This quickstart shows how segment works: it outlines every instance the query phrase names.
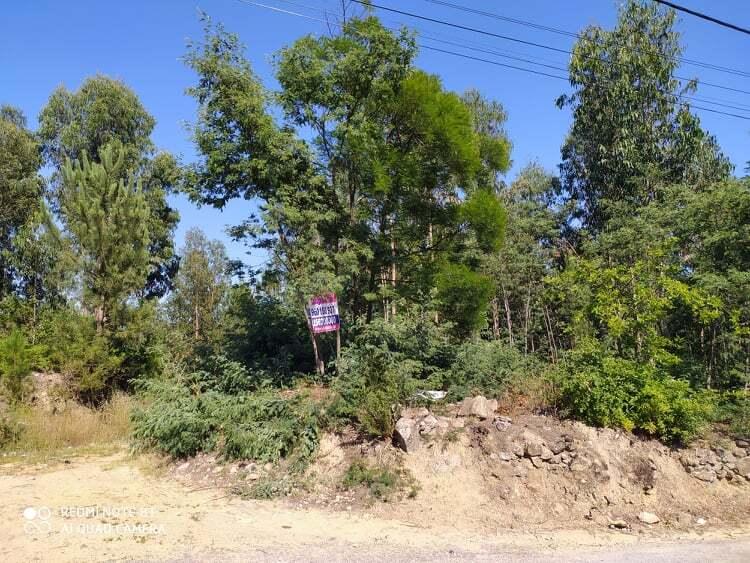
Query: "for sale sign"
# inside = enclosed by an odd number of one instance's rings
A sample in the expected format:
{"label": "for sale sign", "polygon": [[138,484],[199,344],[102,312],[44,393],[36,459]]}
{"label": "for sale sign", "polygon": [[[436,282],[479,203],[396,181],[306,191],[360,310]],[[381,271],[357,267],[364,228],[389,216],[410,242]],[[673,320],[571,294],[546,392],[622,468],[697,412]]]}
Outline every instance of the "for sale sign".
{"label": "for sale sign", "polygon": [[314,297],[310,300],[308,307],[308,313],[312,329],[314,334],[336,331],[340,329],[340,320],[336,295],[333,293],[323,295]]}

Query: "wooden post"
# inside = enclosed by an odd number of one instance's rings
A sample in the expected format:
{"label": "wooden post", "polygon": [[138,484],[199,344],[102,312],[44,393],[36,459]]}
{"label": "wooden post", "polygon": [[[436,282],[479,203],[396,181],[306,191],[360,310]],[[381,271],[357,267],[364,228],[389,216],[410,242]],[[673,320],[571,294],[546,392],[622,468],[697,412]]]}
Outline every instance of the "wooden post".
{"label": "wooden post", "polygon": [[320,357],[317,342],[313,328],[311,322],[309,311],[305,304],[305,314],[311,338],[314,354],[316,369],[320,376],[324,375],[325,368],[324,363]]}
{"label": "wooden post", "polygon": [[340,320],[339,322],[339,327],[336,331],[336,371],[338,374],[339,370],[339,365],[341,348],[340,327]]}

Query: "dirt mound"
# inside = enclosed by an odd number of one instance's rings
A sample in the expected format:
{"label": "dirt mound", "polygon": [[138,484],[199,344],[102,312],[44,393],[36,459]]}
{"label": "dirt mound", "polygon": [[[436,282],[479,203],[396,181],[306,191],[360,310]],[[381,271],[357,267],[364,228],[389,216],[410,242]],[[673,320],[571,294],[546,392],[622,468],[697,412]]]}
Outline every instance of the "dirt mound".
{"label": "dirt mound", "polygon": [[[375,464],[396,464],[408,470],[421,487],[416,499],[374,504],[370,509],[380,515],[409,521],[420,526],[447,521],[485,532],[515,528],[549,530],[569,528],[612,528],[642,533],[743,525],[750,515],[750,483],[734,469],[726,470],[726,464],[743,467],[748,451],[739,447],[714,447],[722,453],[703,447],[675,451],[655,440],[644,440],[626,432],[596,428],[552,417],[527,414],[513,416],[458,416],[471,411],[471,405],[453,405],[438,415],[423,409],[409,409],[402,415],[394,443],[401,445],[355,443],[351,439],[328,436],[323,442],[320,456],[313,469],[318,488],[311,495],[333,495],[351,462],[363,454]],[[725,478],[708,480],[695,475],[696,470],[718,472]],[[477,412],[483,413],[487,404],[479,404]],[[696,463],[691,469],[685,459]]]}

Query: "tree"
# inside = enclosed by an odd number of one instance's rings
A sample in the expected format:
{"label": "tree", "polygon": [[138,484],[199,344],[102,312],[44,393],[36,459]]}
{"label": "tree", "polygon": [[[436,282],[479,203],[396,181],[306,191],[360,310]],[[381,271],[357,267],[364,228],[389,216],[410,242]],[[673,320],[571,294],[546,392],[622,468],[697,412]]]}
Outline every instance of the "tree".
{"label": "tree", "polygon": [[62,170],[61,212],[63,221],[72,241],[73,249],[81,272],[84,302],[94,314],[99,334],[124,302],[143,286],[148,275],[149,255],[149,208],[140,183],[131,175],[127,180],[123,179],[126,156],[125,150],[107,145],[99,153],[99,162],[91,162],[84,151],[81,161],[68,161]]}
{"label": "tree", "polygon": [[[503,218],[498,202],[487,201],[495,212],[479,213],[476,205],[463,205],[479,190],[488,189],[489,180],[508,166],[508,141],[490,143],[476,131],[472,109],[457,95],[445,90],[439,78],[414,68],[415,43],[410,33],[391,33],[374,17],[348,20],[339,36],[303,38],[281,51],[275,61],[281,90],[274,95],[266,91],[252,72],[236,36],[208,26],[205,44],[191,50],[186,61],[199,75],[198,85],[189,91],[201,106],[193,137],[204,160],[193,168],[190,180],[194,199],[221,207],[232,197],[259,198],[262,214],[232,230],[236,237],[253,236],[256,245],[271,250],[271,269],[287,294],[299,307],[316,292],[337,291],[342,309],[349,319],[372,319],[379,309],[386,318],[394,316],[399,299],[408,303],[428,299],[440,267],[450,263],[476,267],[465,255],[466,248],[497,244],[502,227],[491,221]],[[269,107],[278,101],[285,125],[278,126]],[[311,143],[302,139],[311,130]]]}
{"label": "tree", "polygon": [[689,103],[681,96],[695,92],[697,82],[682,84],[675,76],[681,50],[678,33],[673,30],[675,14],[673,10],[661,11],[655,3],[629,0],[620,11],[617,26],[610,32],[596,26],[587,28],[575,46],[570,65],[570,80],[574,93],[558,98],[558,106],[572,108],[573,126],[563,146],[561,170],[564,187],[577,203],[576,217],[591,231],[601,231],[610,217],[627,213],[661,197],[666,186],[680,182],[695,189],[728,176],[732,169],[729,161],[719,150],[715,139],[702,130],[698,118],[690,112]]}
{"label": "tree", "polygon": [[142,297],[162,297],[169,289],[178,264],[173,245],[173,236],[179,217],[177,212],[167,204],[166,196],[181,182],[181,171],[173,156],[164,152],[157,152],[150,137],[156,122],[143,106],[135,93],[120,81],[101,75],[96,75],[85,80],[78,90],[70,91],[62,86],[53,92],[47,104],[39,114],[39,135],[45,162],[56,170],[52,177],[53,203],[59,207],[61,171],[67,161],[81,160],[84,152],[92,162],[97,162],[104,146],[111,145],[122,153],[123,163],[121,169],[122,178],[126,179],[129,175],[137,175],[141,180],[142,189],[149,208],[150,258],[149,272],[141,292]]}
{"label": "tree", "polygon": [[228,260],[224,246],[220,241],[209,241],[201,229],[193,228],[186,233],[184,246],[181,252],[180,267],[176,278],[174,291],[170,298],[169,307],[173,321],[188,331],[196,343],[202,340],[209,340],[218,326],[229,285]]}
{"label": "tree", "polygon": [[36,213],[41,209],[44,183],[39,173],[41,162],[39,145],[31,132],[26,129],[26,119],[20,111],[8,106],[0,106],[0,298],[13,290],[20,280],[19,273],[14,260],[17,250],[17,235],[32,223]]}
{"label": "tree", "polygon": [[560,230],[562,217],[556,201],[559,190],[559,180],[533,163],[523,169],[513,183],[499,192],[508,216],[505,241],[501,249],[485,256],[482,265],[483,271],[494,280],[496,289],[492,300],[491,319],[492,338],[497,339],[504,338],[512,345],[516,345],[526,353],[545,350],[554,361],[556,354],[556,330],[554,316],[545,297],[544,279],[558,268]]}

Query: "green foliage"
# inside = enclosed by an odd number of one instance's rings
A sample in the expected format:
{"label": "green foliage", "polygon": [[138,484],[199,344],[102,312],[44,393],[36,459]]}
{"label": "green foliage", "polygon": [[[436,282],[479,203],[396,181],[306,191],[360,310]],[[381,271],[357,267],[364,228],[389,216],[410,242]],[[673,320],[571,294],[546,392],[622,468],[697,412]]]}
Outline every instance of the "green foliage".
{"label": "green foliage", "polygon": [[242,390],[246,384],[238,381],[243,375],[241,367],[220,359],[216,363],[217,371],[209,376],[203,373],[170,380],[152,380],[144,382],[147,405],[133,413],[133,437],[139,447],[155,448],[177,457],[187,457],[202,451],[216,450],[227,459],[252,459],[264,462],[290,458],[299,466],[306,464],[317,449],[318,441],[318,418],[316,406],[300,394],[285,398],[274,391],[260,390],[251,393]]}
{"label": "green foliage", "polygon": [[480,249],[484,252],[497,252],[502,245],[504,237],[507,218],[505,210],[495,194],[486,190],[477,190],[463,203],[460,209],[461,215],[471,228],[477,238]]}
{"label": "green foliage", "polygon": [[81,162],[67,163],[63,170],[64,186],[62,198],[62,213],[65,224],[72,237],[73,245],[83,277],[84,298],[95,313],[97,324],[100,331],[134,291],[143,287],[148,273],[149,257],[148,251],[149,239],[148,224],[149,210],[140,185],[131,176],[127,182],[123,180],[125,152],[107,146],[100,152],[101,163],[91,162],[85,152]]}
{"label": "green foliage", "polygon": [[30,386],[30,378],[33,368],[39,364],[39,350],[29,344],[21,331],[16,329],[6,336],[0,339],[0,381],[3,389],[11,401],[20,402],[27,396]]}
{"label": "green foliage", "polygon": [[401,407],[409,402],[419,386],[441,385],[443,371],[451,365],[454,351],[446,326],[436,325],[427,311],[415,308],[411,310],[404,310],[394,322],[385,322],[381,319],[354,327],[354,335],[350,344],[342,350],[342,357],[338,367],[339,375],[333,386],[339,397],[330,410],[330,416],[355,420],[365,433],[375,436],[391,436]]}
{"label": "green foliage", "polygon": [[4,413],[0,415],[0,450],[5,449],[12,446],[18,442],[23,434],[23,426],[11,416],[8,416]]}
{"label": "green foliage", "polygon": [[[683,86],[675,76],[681,52],[678,33],[674,31],[675,13],[671,10],[663,11],[656,3],[628,0],[621,8],[616,28],[608,32],[595,25],[587,28],[575,46],[570,64],[570,79],[574,94],[559,97],[558,105],[571,107],[573,114],[573,125],[562,150],[562,177],[567,190],[577,202],[576,213],[590,231],[601,232],[609,219],[624,211],[629,212],[659,198],[667,186],[676,183],[705,185],[728,176],[732,165],[719,150],[715,139],[701,129],[699,120],[679,96],[694,92],[698,82]],[[617,209],[609,209],[616,202]]]}
{"label": "green foliage", "polygon": [[228,259],[224,245],[218,241],[209,241],[201,229],[193,228],[185,234],[185,245],[181,251],[180,269],[175,279],[175,286],[168,303],[169,316],[176,328],[191,337],[195,346],[201,344],[208,345],[220,339],[219,328],[229,284],[228,267]]}
{"label": "green foliage", "polygon": [[53,205],[59,210],[63,205],[62,170],[68,161],[83,161],[85,154],[91,161],[97,161],[102,150],[109,145],[122,157],[122,167],[116,180],[125,180],[130,176],[138,175],[148,209],[149,255],[148,271],[143,293],[148,297],[160,297],[168,290],[177,266],[172,240],[179,216],[166,202],[166,195],[181,182],[181,172],[175,159],[167,153],[156,152],[151,137],[156,121],[145,109],[135,93],[122,82],[102,75],[86,78],[77,91],[70,91],[62,86],[53,92],[39,116],[39,137],[45,162],[54,168],[51,180]]}
{"label": "green foliage", "polygon": [[622,427],[628,430],[639,430],[672,442],[686,443],[696,436],[712,417],[712,398],[692,391],[687,382],[676,380],[650,366],[614,356],[592,343],[580,345],[567,354],[555,369],[553,378],[558,390],[560,406],[564,414],[593,425]]}
{"label": "green foliage", "polygon": [[364,460],[360,459],[353,462],[346,471],[342,483],[345,489],[366,486],[373,498],[387,502],[402,489],[408,488],[408,498],[414,498],[418,491],[418,486],[415,480],[404,469],[392,469],[384,465],[372,465]]}
{"label": "green foliage", "polygon": [[38,144],[33,134],[27,130],[25,117],[20,111],[8,106],[0,106],[0,299],[12,290],[18,281],[18,263],[12,259],[18,251],[19,235],[32,221],[35,215],[41,208],[44,183],[39,173],[41,162]]}
{"label": "green foliage", "polygon": [[294,306],[278,298],[262,293],[254,294],[248,285],[239,285],[232,288],[229,295],[227,309],[222,321],[224,349],[225,354],[249,366],[255,371],[266,371],[272,379],[275,385],[285,385],[290,383],[297,373],[308,373],[314,370],[314,361],[310,346],[309,330],[304,318]]}
{"label": "green foliage", "polygon": [[474,271],[462,264],[446,263],[437,274],[435,282],[438,302],[442,314],[453,323],[456,334],[464,337],[470,335],[484,325],[486,321],[486,312],[494,288],[491,280],[486,276]]}
{"label": "green foliage", "polygon": [[455,358],[449,370],[444,373],[441,387],[448,390],[448,400],[460,400],[465,397],[480,394],[492,397],[500,397],[519,377],[531,377],[538,369],[535,357],[526,356],[513,347],[498,341],[474,340],[458,345],[455,352]]}

